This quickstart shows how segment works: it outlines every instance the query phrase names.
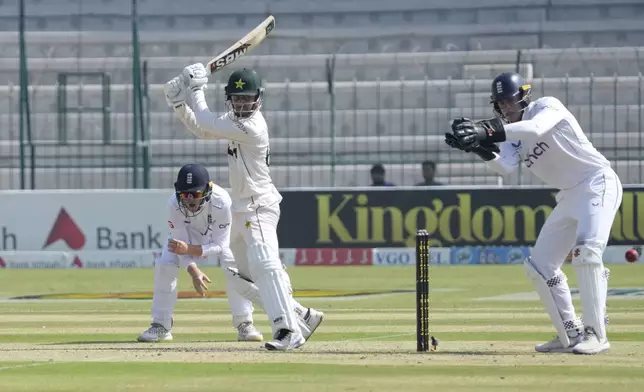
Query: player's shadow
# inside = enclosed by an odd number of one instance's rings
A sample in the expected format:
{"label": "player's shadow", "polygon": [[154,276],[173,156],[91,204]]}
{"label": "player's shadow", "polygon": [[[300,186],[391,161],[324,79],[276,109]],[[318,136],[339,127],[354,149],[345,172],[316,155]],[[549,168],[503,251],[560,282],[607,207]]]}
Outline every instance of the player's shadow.
{"label": "player's shadow", "polygon": [[492,350],[480,351],[470,351],[444,350],[429,352],[420,352],[401,350],[371,350],[367,351],[353,350],[324,350],[316,349],[315,351],[297,350],[289,351],[289,353],[304,355],[314,354],[317,355],[323,354],[336,355],[381,355],[404,354],[423,356],[488,356],[492,355],[499,356],[509,356],[524,355],[529,353],[521,351],[510,352],[506,351],[501,352]]}
{"label": "player's shadow", "polygon": [[[221,343],[239,343],[235,340],[219,341],[197,341],[158,343],[144,343],[131,340],[102,340],[98,341],[76,341],[48,343],[47,346],[63,346],[72,345],[85,346],[76,349],[82,350],[103,351],[138,351],[179,352],[185,353],[250,352],[266,351],[253,344],[221,347],[216,344]],[[504,356],[533,355],[533,352],[523,351],[465,350],[441,350],[425,352],[420,352],[405,350],[352,350],[320,349],[310,350],[306,348],[299,350],[291,350],[286,352],[270,351],[275,354],[314,355],[318,356],[322,354],[331,355],[385,355],[400,354],[431,357],[432,356]],[[91,347],[106,344],[129,344],[132,346],[122,347]],[[195,343],[211,343],[211,347],[194,347],[189,345]]]}
{"label": "player's shadow", "polygon": [[61,342],[47,343],[46,345],[56,346],[57,345],[84,345],[107,344],[117,344],[137,343],[136,341],[130,340],[104,340],[102,341],[77,341]]}
{"label": "player's shadow", "polygon": [[[205,343],[217,344],[218,343],[240,343],[236,340],[231,340],[219,340],[215,341],[209,340],[194,340],[182,342],[180,341],[152,343],[154,342],[139,342],[135,340],[115,340],[81,341],[54,342],[50,343],[46,343],[45,345],[87,345],[110,344],[126,344],[153,345],[162,347],[163,345],[180,344]],[[150,347],[149,345],[144,347]]]}
{"label": "player's shadow", "polygon": [[[187,345],[182,345],[182,342],[160,343],[154,343],[138,342],[130,340],[116,340],[114,341],[85,341],[49,343],[47,346],[64,346],[71,345],[86,346],[74,348],[80,351],[88,350],[95,351],[129,351],[134,352],[138,351],[143,352],[171,352],[194,353],[206,353],[241,352],[246,351],[251,352],[257,352],[260,348],[254,345],[230,347],[223,347],[217,346],[217,343],[226,343],[237,342],[236,340],[222,341],[215,342],[209,341],[197,341],[183,342]],[[188,346],[193,343],[212,343],[213,347],[196,347]],[[121,346],[109,347],[95,347],[95,345],[103,345],[106,344],[130,344],[126,347]]]}

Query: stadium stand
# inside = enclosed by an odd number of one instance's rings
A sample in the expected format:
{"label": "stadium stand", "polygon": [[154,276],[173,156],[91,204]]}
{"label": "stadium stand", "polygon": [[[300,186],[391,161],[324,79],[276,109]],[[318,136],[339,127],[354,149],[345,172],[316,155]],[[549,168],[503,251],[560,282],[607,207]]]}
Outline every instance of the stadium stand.
{"label": "stadium stand", "polygon": [[[174,119],[163,98],[162,84],[188,63],[207,60],[243,35],[269,12],[278,18],[278,30],[250,56],[240,59],[234,65],[257,68],[267,89],[264,110],[272,134],[275,183],[279,186],[367,185],[370,163],[381,162],[387,167],[388,178],[398,185],[411,185],[419,180],[419,162],[427,158],[438,161],[439,181],[452,184],[478,183],[498,184],[500,179],[485,170],[477,159],[449,153],[439,138],[452,118],[461,116],[492,117],[488,102],[489,79],[499,72],[516,69],[532,82],[535,96],[554,95],[570,106],[593,142],[613,160],[624,182],[640,182],[643,174],[639,156],[642,148],[644,80],[641,73],[644,36],[644,2],[635,0],[600,1],[589,0],[451,0],[448,6],[440,0],[330,0],[323,2],[286,0],[230,2],[200,0],[202,12],[198,18],[175,0],[140,0],[141,55],[148,63],[152,171],[151,186],[167,186],[177,166],[195,157],[209,164],[224,185],[227,181],[222,143],[198,142]],[[39,188],[90,187],[126,187],[131,150],[131,56],[130,10],[113,0],[34,0],[27,3],[27,43],[33,135]],[[0,81],[0,130],[0,150],[5,158],[0,166],[0,188],[16,183],[18,159],[19,100],[17,7],[0,1]],[[72,70],[110,74],[109,101],[105,101],[105,89],[94,80],[67,85],[68,104],[84,107],[108,105],[108,130],[101,113],[68,113],[64,130],[59,129],[58,74]],[[207,93],[212,109],[223,110],[223,74],[213,77]],[[331,123],[326,61],[335,56],[335,128]],[[540,183],[525,172],[502,179],[505,184]],[[335,180],[331,178],[329,150],[334,152]],[[69,144],[58,145],[63,134]],[[107,134],[113,145],[102,144]]]}

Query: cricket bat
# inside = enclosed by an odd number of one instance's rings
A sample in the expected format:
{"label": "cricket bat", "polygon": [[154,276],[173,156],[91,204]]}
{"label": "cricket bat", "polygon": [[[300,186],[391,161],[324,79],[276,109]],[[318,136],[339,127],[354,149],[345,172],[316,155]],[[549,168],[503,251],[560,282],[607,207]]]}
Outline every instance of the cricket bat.
{"label": "cricket bat", "polygon": [[207,73],[212,74],[216,72],[230,64],[240,57],[248,53],[262,42],[275,27],[275,18],[270,14],[264,21],[245,36],[216,57],[209,61],[206,65]]}

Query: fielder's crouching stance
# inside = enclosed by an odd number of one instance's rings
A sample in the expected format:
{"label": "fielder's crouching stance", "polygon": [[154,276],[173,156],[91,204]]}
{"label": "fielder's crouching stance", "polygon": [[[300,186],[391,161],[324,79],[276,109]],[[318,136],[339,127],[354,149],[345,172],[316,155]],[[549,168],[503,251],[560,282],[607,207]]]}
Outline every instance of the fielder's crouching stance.
{"label": "fielder's crouching stance", "polygon": [[[161,255],[155,262],[155,270],[151,327],[138,337],[138,341],[145,342],[172,341],[173,313],[177,298],[177,281],[179,269],[186,268],[191,277],[196,291],[203,296],[211,280],[198,268],[197,261],[208,256],[218,256],[226,279],[226,291],[234,325],[238,331],[238,341],[261,341],[263,337],[253,324],[253,304],[262,307],[257,287],[251,280],[239,274],[232,252],[229,247],[231,227],[231,198],[225,190],[211,182],[207,168],[197,164],[190,164],[181,168],[175,183],[175,194],[170,197],[168,204],[170,234]],[[308,339],[322,320],[322,314],[312,309],[306,309],[293,299],[293,305],[297,310],[297,321],[304,336]]]}
{"label": "fielder's crouching stance", "polygon": [[[164,88],[166,99],[187,129],[199,138],[210,139],[226,139],[228,143],[227,153],[232,202],[232,217],[231,248],[240,272],[254,281],[272,327],[273,339],[264,345],[269,350],[290,350],[302,346],[306,340],[306,331],[301,330],[298,321],[298,313],[302,313],[302,309],[297,307],[292,297],[290,279],[280,259],[277,232],[282,197],[273,184],[270,172],[270,152],[268,126],[260,110],[263,101],[264,89],[260,87],[260,81],[256,72],[249,69],[241,69],[232,73],[225,88],[227,112],[219,117],[210,111],[205,99],[204,89],[208,83],[207,73],[203,65],[198,63],[186,67],[180,75],[167,82]],[[311,310],[309,315],[318,325],[322,320],[322,313]],[[191,108],[186,102],[186,89],[190,95]]]}
{"label": "fielder's crouching stance", "polygon": [[[510,174],[521,162],[548,185],[560,190],[556,197],[557,204],[541,229],[530,258],[525,261],[527,275],[533,283],[558,334],[552,341],[536,346],[538,352],[572,352],[578,354],[597,354],[610,348],[605,326],[608,271],[603,265],[602,257],[616,213],[622,201],[622,184],[607,160],[589,141],[575,118],[559,100],[553,97],[543,97],[531,103],[531,86],[517,73],[504,73],[493,79],[491,100],[497,118],[476,122],[463,118],[452,121],[452,133],[446,133],[446,143],[452,147],[477,154],[486,162],[489,168],[501,174]],[[583,314],[583,322],[576,316],[566,276],[560,268],[572,248],[572,262],[577,275]]]}

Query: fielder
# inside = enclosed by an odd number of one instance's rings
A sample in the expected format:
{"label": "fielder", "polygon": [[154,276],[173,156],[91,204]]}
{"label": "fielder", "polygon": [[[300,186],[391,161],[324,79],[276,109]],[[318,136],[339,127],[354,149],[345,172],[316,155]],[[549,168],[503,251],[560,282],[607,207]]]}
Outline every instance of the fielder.
{"label": "fielder", "polygon": [[[228,161],[230,181],[232,190],[232,220],[231,247],[241,274],[252,279],[257,285],[262,303],[271,323],[273,340],[264,345],[269,350],[289,350],[302,346],[306,340],[298,324],[296,311],[301,313],[294,304],[289,277],[280,259],[277,232],[282,197],[273,184],[270,174],[270,153],[268,127],[260,110],[263,100],[263,89],[259,85],[259,78],[254,70],[241,69],[232,73],[225,88],[227,112],[218,117],[210,111],[205,100],[204,90],[208,80],[204,65],[197,63],[184,68],[182,74],[166,83],[165,88],[166,99],[186,127],[200,139],[228,139]],[[192,109],[185,103],[184,90],[188,86],[192,105]],[[314,312],[317,324],[322,321],[322,313]]]}
{"label": "fielder", "polygon": [[[452,121],[452,134],[446,133],[446,143],[452,147],[478,154],[486,163],[489,168],[503,175],[510,173],[521,163],[548,185],[560,190],[556,197],[557,204],[542,228],[530,257],[524,263],[527,274],[533,283],[558,334],[552,341],[535,346],[538,352],[572,352],[576,354],[597,354],[610,348],[605,325],[608,271],[604,268],[602,258],[616,213],[622,201],[622,184],[606,158],[598,152],[587,138],[576,119],[559,100],[553,97],[543,97],[531,103],[531,86],[517,73],[502,73],[493,80],[491,98],[496,118],[475,122],[463,118]],[[566,277],[560,268],[572,248],[572,262],[577,275],[583,314],[583,323],[576,315]]]}
{"label": "fielder", "polygon": [[[194,288],[200,295],[204,296],[211,279],[198,268],[197,261],[210,256],[218,257],[227,282],[226,290],[234,327],[238,329],[238,341],[260,341],[264,338],[253,324],[253,303],[262,307],[257,288],[254,283],[239,274],[231,251],[229,247],[231,224],[231,198],[225,190],[211,182],[207,169],[200,164],[188,164],[181,168],[174,185],[175,192],[168,201],[168,223],[170,231],[167,243],[164,247],[161,256],[156,260],[152,310],[152,326],[136,339],[141,342],[172,341],[173,313],[177,298],[177,279],[180,268],[185,268],[191,276]],[[314,309],[306,309],[294,300],[294,305],[298,310],[298,323],[305,337],[309,338],[321,321],[321,316]]]}

